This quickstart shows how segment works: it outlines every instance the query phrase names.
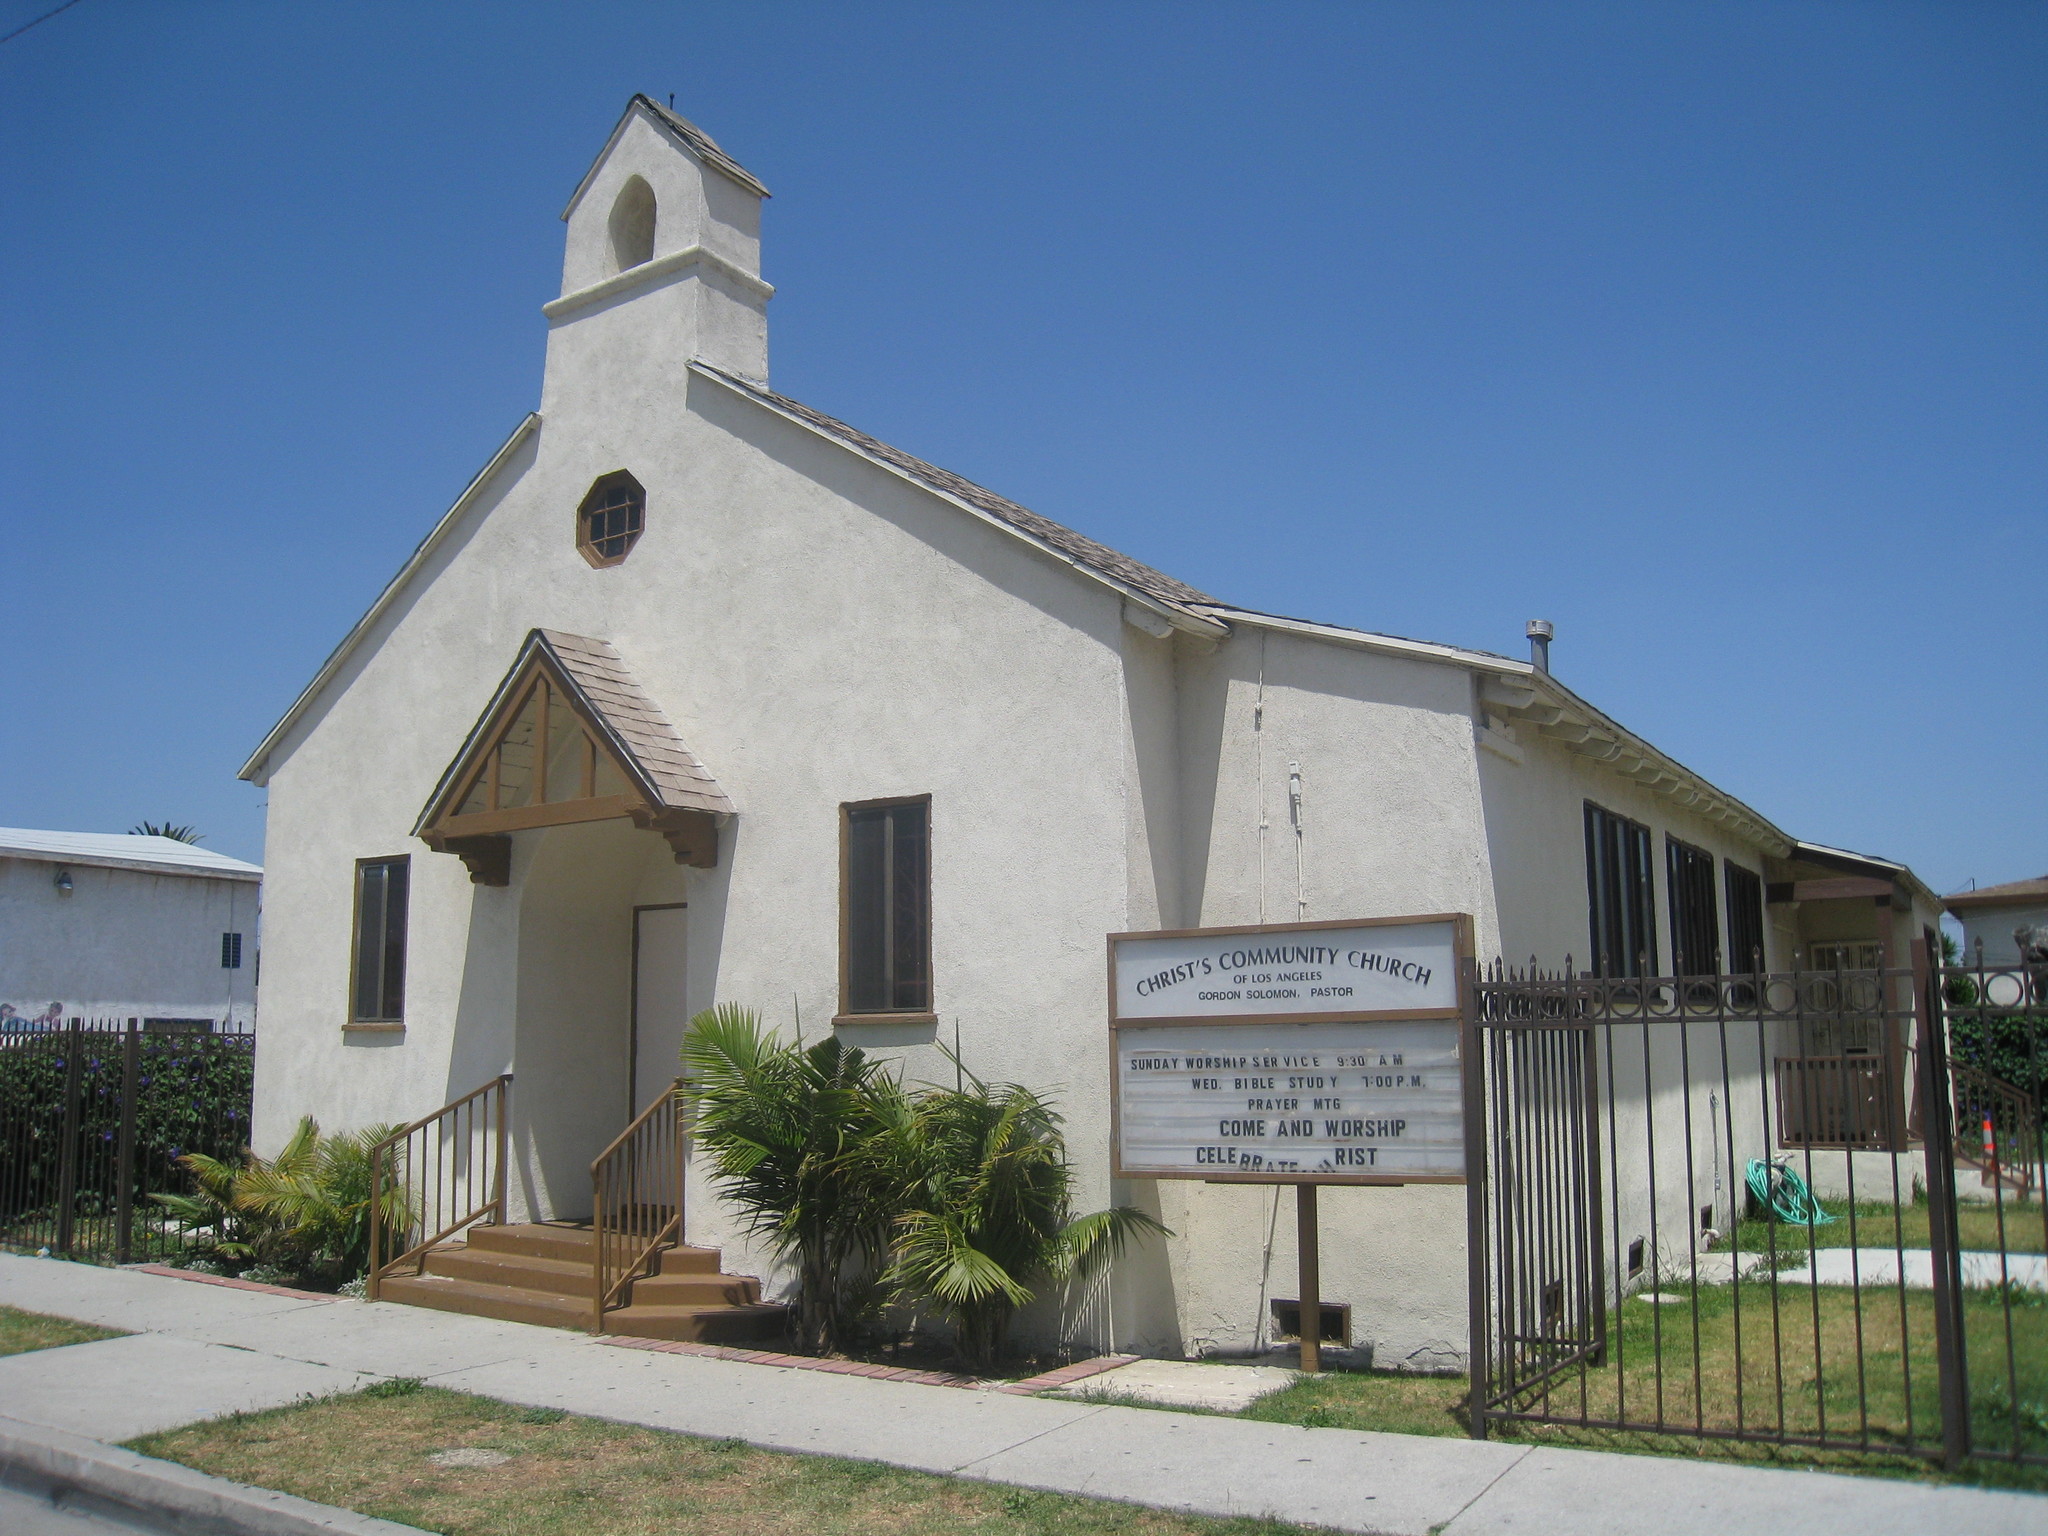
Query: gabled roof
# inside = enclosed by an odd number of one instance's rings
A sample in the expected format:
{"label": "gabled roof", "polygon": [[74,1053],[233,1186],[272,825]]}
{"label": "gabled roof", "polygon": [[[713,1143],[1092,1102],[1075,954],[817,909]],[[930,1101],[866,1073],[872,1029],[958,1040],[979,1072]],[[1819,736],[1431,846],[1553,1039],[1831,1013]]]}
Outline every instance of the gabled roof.
{"label": "gabled roof", "polygon": [[915,457],[830,416],[707,363],[695,361],[692,368],[779,413],[833,439],[944,496],[969,505],[1075,562],[1196,619],[1196,605],[1220,606],[1214,598],[971,481]]}
{"label": "gabled roof", "polygon": [[416,835],[438,822],[456,802],[471,777],[480,748],[487,746],[500,717],[541,660],[604,738],[603,746],[646,797],[652,809],[732,814],[733,804],[632,675],[621,655],[605,641],[552,630],[531,630],[513,662],[431,793],[413,829]]}
{"label": "gabled roof", "polygon": [[263,868],[167,837],[130,834],[101,834],[44,830],[0,828],[0,857],[58,864],[120,868],[141,872],[212,877],[243,881],[260,881]]}
{"label": "gabled roof", "polygon": [[2048,904],[2048,874],[2039,877],[1961,892],[1943,899],[1947,910],[1955,912]]}
{"label": "gabled roof", "polygon": [[695,124],[637,92],[631,99],[611,134],[574,191],[561,216],[566,222],[630,119],[639,112],[668,137],[693,156],[759,197],[766,198],[772,196],[762,183],[723,151],[710,136]]}

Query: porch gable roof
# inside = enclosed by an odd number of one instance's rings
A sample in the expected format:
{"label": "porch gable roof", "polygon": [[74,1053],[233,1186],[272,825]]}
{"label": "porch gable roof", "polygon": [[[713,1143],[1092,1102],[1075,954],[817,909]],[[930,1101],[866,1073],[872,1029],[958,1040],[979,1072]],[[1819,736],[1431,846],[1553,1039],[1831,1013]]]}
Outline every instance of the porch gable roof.
{"label": "porch gable roof", "polygon": [[538,627],[530,632],[514,661],[436,785],[413,829],[417,836],[449,814],[496,735],[500,719],[536,666],[544,666],[598,733],[606,749],[645,798],[651,811],[686,811],[726,817],[736,807],[639,684],[619,652],[606,641]]}

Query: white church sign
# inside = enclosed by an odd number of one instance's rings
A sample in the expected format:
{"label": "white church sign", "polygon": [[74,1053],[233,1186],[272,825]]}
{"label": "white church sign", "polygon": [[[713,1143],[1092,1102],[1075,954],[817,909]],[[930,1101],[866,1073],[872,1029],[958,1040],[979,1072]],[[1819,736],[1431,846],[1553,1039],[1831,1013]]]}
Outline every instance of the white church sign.
{"label": "white church sign", "polygon": [[1110,940],[1114,1169],[1118,1176],[1261,1182],[1370,1183],[1455,1182],[1464,1178],[1464,1091],[1461,1050],[1461,960],[1471,953],[1470,918],[1446,916],[1113,935]]}

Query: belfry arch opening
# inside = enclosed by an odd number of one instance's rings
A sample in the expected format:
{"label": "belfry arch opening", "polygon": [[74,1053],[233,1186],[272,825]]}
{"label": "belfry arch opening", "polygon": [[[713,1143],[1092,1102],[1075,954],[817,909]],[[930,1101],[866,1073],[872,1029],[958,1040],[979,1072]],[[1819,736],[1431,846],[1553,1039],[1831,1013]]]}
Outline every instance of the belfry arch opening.
{"label": "belfry arch opening", "polygon": [[609,220],[609,230],[616,271],[623,272],[651,260],[654,254],[657,218],[656,198],[650,186],[643,178],[636,175],[629,178],[615,200]]}

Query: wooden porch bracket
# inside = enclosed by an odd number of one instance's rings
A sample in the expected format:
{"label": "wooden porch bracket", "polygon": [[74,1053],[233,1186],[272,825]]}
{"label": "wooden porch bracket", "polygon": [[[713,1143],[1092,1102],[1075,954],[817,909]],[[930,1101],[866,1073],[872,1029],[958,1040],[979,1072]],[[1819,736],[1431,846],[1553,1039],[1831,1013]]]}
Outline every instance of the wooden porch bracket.
{"label": "wooden porch bracket", "polygon": [[456,855],[468,869],[471,883],[482,886],[504,887],[509,885],[512,846],[510,834],[480,834],[451,836],[429,833],[422,838],[434,851]]}
{"label": "wooden porch bracket", "polygon": [[693,810],[669,808],[658,811],[648,809],[629,812],[637,827],[661,833],[671,845],[677,864],[708,870],[716,866],[718,849],[718,818],[711,813]]}

